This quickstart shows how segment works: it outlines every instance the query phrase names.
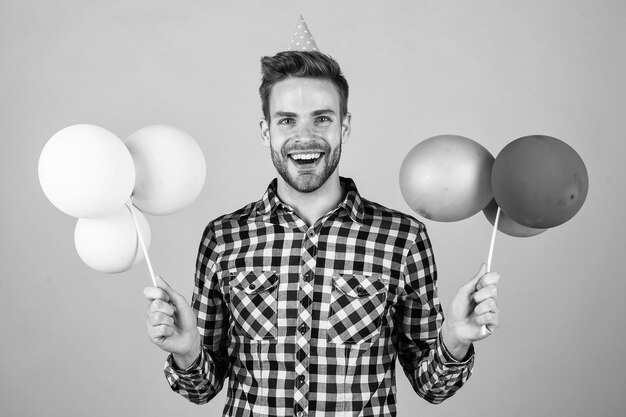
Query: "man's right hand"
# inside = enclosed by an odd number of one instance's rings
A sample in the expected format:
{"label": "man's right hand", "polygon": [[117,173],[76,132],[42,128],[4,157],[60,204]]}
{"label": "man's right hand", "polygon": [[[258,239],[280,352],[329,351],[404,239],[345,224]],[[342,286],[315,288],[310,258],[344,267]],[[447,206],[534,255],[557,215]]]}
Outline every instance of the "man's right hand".
{"label": "man's right hand", "polygon": [[200,354],[200,335],[197,328],[197,318],[190,305],[184,297],[172,289],[161,277],[156,276],[158,287],[146,287],[143,294],[150,302],[148,308],[147,330],[150,340],[163,350],[172,354],[177,366],[182,369],[190,367]]}

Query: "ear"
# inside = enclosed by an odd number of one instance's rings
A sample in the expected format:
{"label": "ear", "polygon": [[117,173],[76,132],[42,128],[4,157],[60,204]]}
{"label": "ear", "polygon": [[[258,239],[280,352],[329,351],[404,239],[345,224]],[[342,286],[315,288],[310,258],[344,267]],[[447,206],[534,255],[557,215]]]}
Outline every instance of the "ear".
{"label": "ear", "polygon": [[269,125],[266,120],[262,117],[259,124],[260,126],[262,139],[265,146],[269,148],[270,146],[270,138]]}
{"label": "ear", "polygon": [[347,112],[344,117],[342,121],[341,132],[341,140],[342,144],[343,144],[347,143],[350,137],[351,129],[351,113]]}

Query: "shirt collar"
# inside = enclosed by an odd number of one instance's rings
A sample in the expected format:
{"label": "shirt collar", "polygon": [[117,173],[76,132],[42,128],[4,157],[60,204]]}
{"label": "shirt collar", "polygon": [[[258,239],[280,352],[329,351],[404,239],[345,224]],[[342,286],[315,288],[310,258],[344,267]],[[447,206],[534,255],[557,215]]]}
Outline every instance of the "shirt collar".
{"label": "shirt collar", "polygon": [[266,215],[270,214],[275,211],[275,209],[283,204],[278,197],[276,192],[277,186],[277,179],[275,178],[269,185],[261,200],[257,201],[256,210],[259,215]]}
{"label": "shirt collar", "polygon": [[345,194],[345,198],[339,206],[344,208],[353,221],[359,223],[363,223],[364,217],[364,202],[353,180],[349,178],[340,177],[340,182]]}
{"label": "shirt collar", "polygon": [[[362,224],[364,217],[364,206],[363,201],[353,180],[349,178],[340,177],[340,183],[345,195],[343,201],[339,204],[338,208],[343,208],[352,220]],[[277,179],[275,178],[269,185],[262,198],[256,203],[256,210],[259,215],[267,215],[271,214],[279,207],[283,207],[288,210],[292,209],[280,200],[276,192],[277,186]]]}

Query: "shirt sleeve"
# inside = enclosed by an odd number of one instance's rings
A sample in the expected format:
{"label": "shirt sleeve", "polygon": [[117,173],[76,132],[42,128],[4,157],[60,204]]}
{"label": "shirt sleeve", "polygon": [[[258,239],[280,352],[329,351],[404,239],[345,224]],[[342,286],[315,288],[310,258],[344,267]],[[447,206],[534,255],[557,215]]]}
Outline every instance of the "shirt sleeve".
{"label": "shirt sleeve", "polygon": [[437,404],[452,396],[470,377],[474,362],[474,350],[472,345],[464,361],[456,361],[447,351],[441,340],[440,331],[443,320],[443,315],[438,297],[436,282],[437,276],[433,253],[425,227],[422,224],[416,240],[411,246],[405,259],[404,270],[404,289],[396,307],[396,326],[399,361],[414,390],[423,398],[432,404]]}
{"label": "shirt sleeve", "polygon": [[216,271],[216,262],[219,248],[216,242],[212,224],[208,225],[204,232],[198,253],[196,268],[195,285],[192,300],[192,306],[198,318],[197,324],[202,340],[201,354],[188,369],[182,370],[177,368],[171,355],[167,359],[164,369],[165,376],[173,391],[177,392],[190,401],[197,404],[203,404],[215,397],[222,387],[228,371],[229,365],[227,348],[228,344],[229,313],[221,292]]}

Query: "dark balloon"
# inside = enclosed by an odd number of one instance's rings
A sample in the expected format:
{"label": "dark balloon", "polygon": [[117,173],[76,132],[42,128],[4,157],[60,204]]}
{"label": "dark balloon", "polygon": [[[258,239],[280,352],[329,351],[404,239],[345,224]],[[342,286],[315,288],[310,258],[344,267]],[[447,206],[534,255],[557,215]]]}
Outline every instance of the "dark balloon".
{"label": "dark balloon", "polygon": [[573,217],[582,207],[588,191],[588,178],[585,164],[575,150],[563,141],[549,136],[534,135],[520,138],[508,144],[496,158],[492,171],[492,188],[495,199],[505,213],[514,221],[524,226],[539,229],[551,228],[564,223]]}
{"label": "dark balloon", "polygon": [[[498,225],[498,230],[501,232],[514,237],[529,237],[537,235],[549,229],[537,229],[524,226],[514,221],[501,210]],[[496,217],[498,206],[494,198],[488,206],[483,209],[483,213],[489,222],[493,225]]]}

